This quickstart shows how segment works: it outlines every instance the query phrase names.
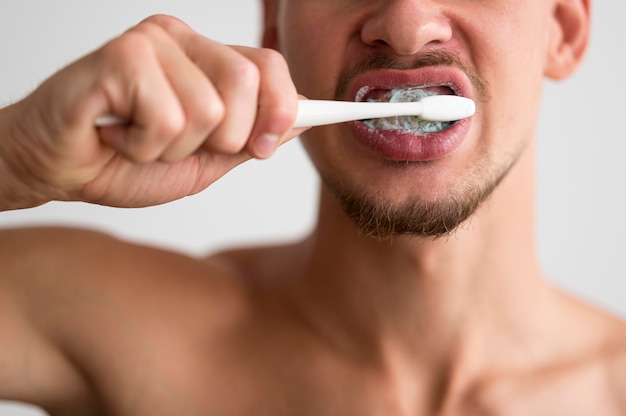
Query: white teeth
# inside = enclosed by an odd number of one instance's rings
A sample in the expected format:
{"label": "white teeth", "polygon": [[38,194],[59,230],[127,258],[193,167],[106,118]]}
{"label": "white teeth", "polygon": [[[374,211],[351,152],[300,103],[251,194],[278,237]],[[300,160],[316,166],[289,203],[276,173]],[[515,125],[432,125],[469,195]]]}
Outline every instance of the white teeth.
{"label": "white teeth", "polygon": [[[421,135],[442,131],[450,127],[455,122],[435,122],[423,120],[418,117],[412,116],[403,116],[399,117],[392,117],[388,118],[364,120],[363,122],[371,129],[376,130],[399,130]],[[377,99],[371,99],[367,101],[386,102],[416,102],[427,96],[438,95],[437,93],[420,87],[412,87],[414,88],[396,89],[389,90]]]}
{"label": "white teeth", "polygon": [[427,96],[437,95],[436,93],[428,91],[422,88],[409,88],[405,89],[393,89],[387,92],[383,97],[388,99],[389,102],[416,102]]}

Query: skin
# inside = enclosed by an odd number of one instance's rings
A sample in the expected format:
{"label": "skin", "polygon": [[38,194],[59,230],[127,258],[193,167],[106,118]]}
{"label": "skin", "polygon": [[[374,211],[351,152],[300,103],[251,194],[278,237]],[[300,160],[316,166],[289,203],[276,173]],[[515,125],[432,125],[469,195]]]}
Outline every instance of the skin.
{"label": "skin", "polygon": [[[293,415],[381,415],[620,415],[626,411],[626,329],[623,322],[550,287],[542,275],[534,249],[534,131],[543,79],[569,76],[582,59],[588,38],[588,3],[583,0],[484,1],[266,0],[264,46],[282,52],[294,78],[291,86],[285,62],[275,51],[225,47],[199,37],[179,21],[164,17],[152,18],[52,77],[28,98],[0,111],[0,163],[3,209],[25,208],[58,198],[125,206],[151,205],[199,191],[250,156],[267,157],[277,145],[302,131],[290,131],[298,91],[309,98],[332,98],[344,70],[372,53],[407,62],[428,50],[447,49],[487,80],[491,94],[480,101],[463,145],[443,158],[423,163],[392,164],[356,145],[346,124],[309,130],[302,140],[326,182],[340,177],[380,203],[396,207],[416,193],[429,202],[449,198],[469,175],[483,182],[508,171],[486,202],[450,236],[439,239],[401,236],[380,240],[359,233],[328,186],[322,185],[318,225],[309,238],[296,244],[229,251],[201,259],[131,244],[89,231],[49,228],[0,230],[0,334],[0,380],[0,397],[37,404],[53,415]],[[93,119],[109,111],[133,120],[131,127],[95,132]],[[60,91],[69,91],[62,105],[50,106]],[[265,132],[279,137],[276,141],[259,139]],[[156,95],[164,110],[151,106]]]}

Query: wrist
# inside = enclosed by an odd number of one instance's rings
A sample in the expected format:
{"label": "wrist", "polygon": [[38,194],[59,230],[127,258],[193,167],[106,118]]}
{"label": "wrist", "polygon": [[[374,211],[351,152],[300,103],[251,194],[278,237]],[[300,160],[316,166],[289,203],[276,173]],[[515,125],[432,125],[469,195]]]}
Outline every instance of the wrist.
{"label": "wrist", "polygon": [[19,103],[16,103],[0,109],[0,211],[29,208],[44,204],[50,200],[42,196],[42,193],[37,191],[38,187],[34,184],[29,184],[29,177],[28,170],[24,166],[20,167],[20,151],[19,151],[21,140],[17,121],[19,109]]}

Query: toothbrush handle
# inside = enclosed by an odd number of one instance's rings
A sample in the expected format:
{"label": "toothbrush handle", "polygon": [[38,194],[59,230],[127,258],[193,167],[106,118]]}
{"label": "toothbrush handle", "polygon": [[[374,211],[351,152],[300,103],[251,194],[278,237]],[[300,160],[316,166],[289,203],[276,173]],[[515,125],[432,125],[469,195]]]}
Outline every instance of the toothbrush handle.
{"label": "toothbrush handle", "polygon": [[[350,121],[372,118],[390,117],[400,115],[420,115],[422,106],[419,102],[413,103],[383,103],[336,101],[328,100],[300,100],[298,104],[298,113],[293,127],[297,128],[319,126]],[[107,114],[97,118],[95,122],[96,127],[107,127],[126,124],[127,121],[115,115]]]}
{"label": "toothbrush handle", "polygon": [[295,128],[318,126],[357,120],[389,117],[401,115],[419,115],[422,111],[422,105],[420,102],[408,103],[390,103],[335,101],[326,100],[299,100],[298,114],[294,126]]}
{"label": "toothbrush handle", "polygon": [[[400,116],[418,116],[424,120],[435,121],[456,121],[473,115],[475,111],[475,104],[471,99],[450,95],[424,97],[418,102],[401,102],[397,103],[381,102],[359,102],[320,100],[300,100],[298,106],[298,114],[294,124],[294,128],[317,126],[359,120]],[[102,127],[126,124],[125,120],[113,115],[104,115],[96,119],[95,126]]]}
{"label": "toothbrush handle", "polygon": [[453,95],[428,96],[417,102],[399,102],[395,103],[385,102],[358,102],[315,100],[303,100],[299,101],[298,115],[294,127],[310,127],[356,120],[402,116],[418,116],[424,120],[440,122],[456,121],[471,116],[475,113],[475,104],[471,99]]}

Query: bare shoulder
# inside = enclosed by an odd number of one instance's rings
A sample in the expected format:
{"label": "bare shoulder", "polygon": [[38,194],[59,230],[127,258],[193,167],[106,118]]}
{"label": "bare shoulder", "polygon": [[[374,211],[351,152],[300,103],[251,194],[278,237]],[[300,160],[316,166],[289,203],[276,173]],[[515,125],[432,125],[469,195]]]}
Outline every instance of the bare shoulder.
{"label": "bare shoulder", "polygon": [[177,252],[150,246],[125,241],[108,234],[88,229],[57,227],[33,227],[29,228],[0,229],[0,257],[4,270],[18,271],[28,269],[31,273],[39,271],[43,274],[56,274],[68,276],[77,273],[83,278],[95,280],[106,277],[106,281],[114,285],[118,281],[128,284],[158,280],[178,279],[177,283],[184,286],[186,281],[204,280],[208,282],[227,281],[227,279],[216,279],[222,274],[227,273],[227,269],[221,268],[219,262],[208,262]]}
{"label": "bare shoulder", "polygon": [[[583,305],[584,313],[578,316],[581,321],[572,323],[578,326],[579,337],[573,338],[579,340],[580,354],[571,356],[564,354],[565,359],[536,373],[530,380],[531,385],[536,381],[535,387],[543,388],[557,398],[557,404],[569,412],[575,410],[584,415],[588,414],[621,415],[626,413],[626,322],[620,317],[588,305]],[[572,345],[572,351],[576,351],[576,347]]]}
{"label": "bare shoulder", "polygon": [[[228,278],[230,271],[219,262],[208,262],[174,251],[128,242],[102,232],[84,229],[55,227],[0,229],[0,262],[3,266],[3,280],[28,281],[26,277],[39,284],[49,284],[60,289],[83,287],[87,291],[100,290],[122,296],[126,293],[138,298],[150,299],[150,294],[155,295],[172,290],[172,298],[178,292],[194,291],[202,287],[210,292],[237,290],[236,280]],[[146,292],[146,288],[159,289]]]}
{"label": "bare shoulder", "polygon": [[615,400],[621,411],[626,413],[626,323],[616,327],[616,340],[606,354],[602,359],[606,369],[609,386],[613,389]]}
{"label": "bare shoulder", "polygon": [[572,373],[597,374],[596,383],[591,387],[595,387],[606,397],[606,403],[611,403],[617,410],[618,414],[626,414],[626,321],[623,317],[581,302],[577,302],[582,312],[580,316],[581,325],[579,329],[580,335],[588,334],[591,348],[582,356],[577,365],[572,366]]}
{"label": "bare shoulder", "polygon": [[550,349],[554,352],[534,365],[524,369],[513,370],[495,375],[482,381],[468,398],[469,408],[477,414],[502,415],[546,415],[562,414],[618,416],[626,414],[626,323],[620,317],[614,316],[580,301],[568,302],[573,307],[574,313],[568,314],[568,319],[562,322],[563,326],[554,330],[558,335],[545,345],[544,350]]}
{"label": "bare shoulder", "polygon": [[[93,383],[105,387],[97,394],[116,398],[123,387],[148,377],[137,364],[150,368],[160,368],[171,362],[182,362],[180,357],[190,356],[199,346],[213,343],[234,327],[245,309],[243,291],[237,281],[229,276],[230,271],[218,262],[207,262],[179,253],[131,243],[95,231],[61,228],[0,229],[0,333],[11,333],[12,337],[0,337],[0,398],[25,401],[39,405],[54,412],[63,406],[92,408],[97,399],[91,390]],[[158,354],[153,345],[160,345]],[[117,365],[107,365],[113,359]]]}
{"label": "bare shoulder", "polygon": [[250,285],[262,285],[270,281],[272,287],[276,288],[277,284],[286,280],[292,280],[294,276],[302,274],[308,248],[308,239],[300,242],[282,244],[257,246],[237,248],[232,248],[212,254],[206,261],[228,267],[243,284]]}
{"label": "bare shoulder", "polygon": [[53,255],[57,255],[63,252],[65,247],[72,246],[74,249],[82,247],[83,243],[88,244],[98,241],[103,241],[108,238],[105,234],[84,229],[59,227],[24,227],[22,228],[8,228],[0,229],[0,254],[6,259],[10,260],[9,256],[16,256],[15,261],[9,262],[11,264],[16,264],[18,260],[24,257],[41,255],[46,254]]}

